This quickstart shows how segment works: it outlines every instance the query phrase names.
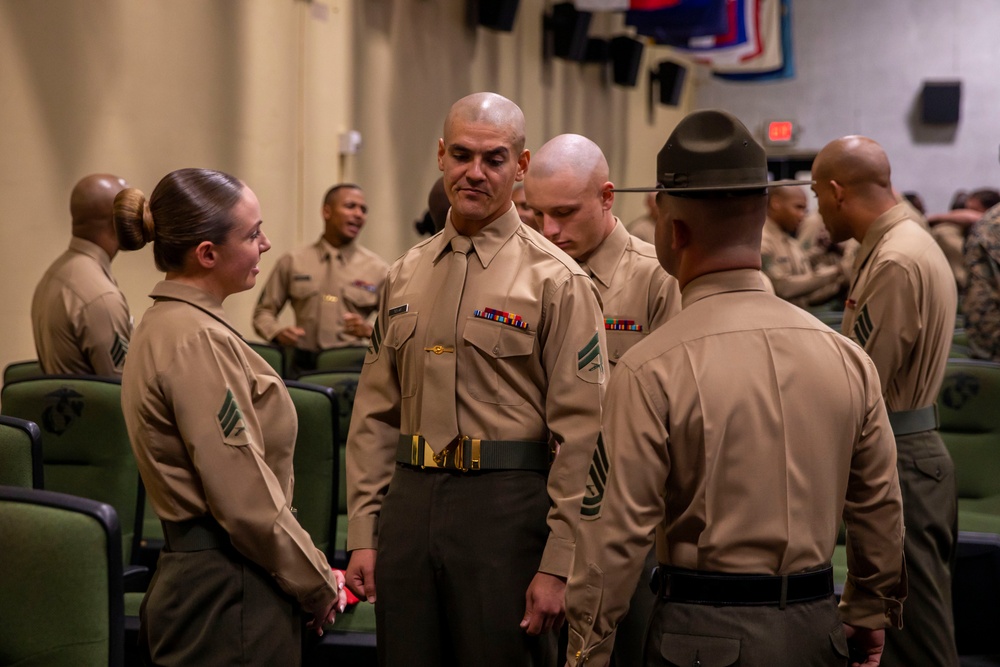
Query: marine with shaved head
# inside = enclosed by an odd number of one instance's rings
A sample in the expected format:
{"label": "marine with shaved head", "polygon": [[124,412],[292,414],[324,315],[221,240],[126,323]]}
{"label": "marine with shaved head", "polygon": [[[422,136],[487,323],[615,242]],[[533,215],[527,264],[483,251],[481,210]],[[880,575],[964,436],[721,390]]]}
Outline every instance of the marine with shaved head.
{"label": "marine with shaved head", "polygon": [[451,207],[443,230],[406,253],[390,268],[358,390],[347,447],[349,588],[375,605],[379,659],[382,666],[496,665],[552,665],[556,659],[556,631],[563,622],[565,579],[569,572],[593,443],[598,439],[606,364],[605,334],[597,289],[575,262],[522,222],[512,202],[512,190],[529,168],[522,112],[513,102],[493,93],[476,93],[454,103],[447,117],[437,159]]}
{"label": "marine with shaved head", "polygon": [[935,405],[941,386],[954,329],[957,300],[956,285],[947,260],[935,241],[893,196],[888,158],[881,146],[867,137],[847,136],[829,143],[817,156],[813,166],[814,187],[822,217],[834,243],[853,238],[860,242],[845,309],[842,332],[863,346],[876,365],[897,445],[897,462],[906,530],[905,553],[910,585],[901,630],[888,630],[883,665],[958,665],[952,616],[950,563],[954,557],[957,531],[957,498],[953,463],[937,430]]}
{"label": "marine with shaved head", "polygon": [[111,272],[111,262],[120,248],[113,224],[113,203],[115,196],[128,185],[118,176],[99,173],[86,176],[75,185],[69,200],[73,234],[68,248],[47,270],[35,290],[31,312],[34,340],[41,367],[45,373],[86,374],[120,377],[133,328],[132,318],[126,301]]}
{"label": "marine with shaved head", "polygon": [[565,133],[554,138],[542,146],[533,158],[531,169],[525,178],[525,192],[544,236],[578,262],[593,279],[602,300],[609,354],[612,365],[633,345],[680,310],[680,293],[675,279],[664,271],[657,260],[654,246],[630,235],[612,211],[615,196],[606,159],[600,148],[587,137]]}

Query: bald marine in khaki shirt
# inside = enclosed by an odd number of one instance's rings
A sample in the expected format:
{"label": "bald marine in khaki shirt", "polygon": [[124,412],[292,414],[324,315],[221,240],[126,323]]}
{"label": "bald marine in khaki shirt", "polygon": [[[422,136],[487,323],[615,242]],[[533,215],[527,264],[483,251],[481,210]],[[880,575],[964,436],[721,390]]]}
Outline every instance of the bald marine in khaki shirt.
{"label": "bald marine in khaki shirt", "polygon": [[894,433],[906,531],[905,552],[910,587],[901,629],[888,630],[883,665],[928,665],[952,667],[959,665],[955,641],[951,593],[951,569],[957,542],[957,495],[954,465],[937,428],[936,402],[941,388],[955,326],[957,291],[953,273],[941,249],[915,216],[911,204],[898,202],[891,185],[889,159],[880,145],[867,137],[851,136],[835,140],[821,150],[812,166],[819,209],[834,243],[850,238],[860,241],[842,323],[842,332],[862,346],[875,364]]}
{"label": "bald marine in khaki shirt", "polygon": [[610,360],[613,366],[627,350],[680,310],[680,294],[676,280],[663,270],[656,258],[654,246],[630,235],[611,210],[615,197],[606,159],[600,148],[588,138],[573,134],[564,134],[554,138],[542,146],[533,157],[530,170],[525,177],[525,194],[545,237],[575,260],[592,278],[601,298]]}
{"label": "bald marine in khaki shirt", "polygon": [[[683,310],[622,357],[611,376],[603,412],[605,419],[583,507],[572,576],[567,587],[568,664],[606,665],[646,550],[655,537],[659,565],[658,594],[645,641],[645,664],[698,665],[846,665],[849,639],[863,653],[880,651],[886,625],[898,624],[905,590],[901,504],[892,437],[874,366],[861,348],[803,311],[764,291],[760,277],[760,235],[765,213],[765,188],[782,185],[768,182],[765,152],[737,119],[724,112],[709,110],[691,113],[677,126],[657,158],[660,208],[657,255],[682,288]],[[839,609],[834,597],[830,563],[842,518],[847,523],[849,572]]]}
{"label": "bald marine in khaki shirt", "polygon": [[43,371],[48,374],[94,374],[104,376],[121,376],[133,328],[132,318],[126,300],[111,272],[111,262],[120,249],[112,218],[114,197],[127,186],[123,179],[109,174],[94,174],[81,179],[73,189],[70,202],[73,235],[68,248],[48,269],[37,286],[32,300],[31,317],[36,351]]}

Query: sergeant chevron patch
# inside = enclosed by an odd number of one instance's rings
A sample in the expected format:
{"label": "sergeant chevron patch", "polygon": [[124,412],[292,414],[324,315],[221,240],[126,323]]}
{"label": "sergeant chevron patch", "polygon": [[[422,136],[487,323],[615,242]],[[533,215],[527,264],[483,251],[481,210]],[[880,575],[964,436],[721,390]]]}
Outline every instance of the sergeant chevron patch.
{"label": "sergeant chevron patch", "polygon": [[862,347],[866,347],[866,344],[874,329],[874,326],[869,313],[867,304],[864,305],[858,315],[853,328],[853,332],[857,340]]}
{"label": "sergeant chevron patch", "polygon": [[218,414],[218,420],[225,438],[228,444],[245,444],[242,440],[238,443],[229,443],[229,439],[235,439],[244,434],[246,430],[246,424],[240,409],[231,390],[227,389],[227,393],[222,406]]}
{"label": "sergeant chevron patch", "polygon": [[609,470],[609,461],[603,440],[603,436],[599,433],[597,443],[589,470],[585,493],[581,507],[581,517],[585,520],[593,520],[600,516]]}
{"label": "sergeant chevron patch", "polygon": [[112,361],[114,362],[115,368],[121,368],[125,361],[128,349],[128,342],[122,338],[120,334],[116,333],[114,340],[109,351]]}

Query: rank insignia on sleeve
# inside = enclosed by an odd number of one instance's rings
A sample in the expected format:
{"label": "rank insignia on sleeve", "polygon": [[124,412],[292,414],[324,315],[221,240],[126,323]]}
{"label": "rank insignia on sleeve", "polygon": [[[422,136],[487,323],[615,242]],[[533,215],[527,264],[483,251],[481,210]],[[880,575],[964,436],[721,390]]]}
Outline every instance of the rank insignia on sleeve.
{"label": "rank insignia on sleeve", "polygon": [[218,420],[227,444],[239,445],[248,444],[249,441],[246,434],[246,423],[242,413],[231,390],[227,389],[227,393],[218,415]]}
{"label": "rank insignia on sleeve", "polygon": [[585,493],[581,508],[581,517],[585,520],[593,520],[600,516],[604,493],[606,488],[609,469],[609,461],[603,440],[603,436],[599,433],[588,475]]}
{"label": "rank insignia on sleeve", "polygon": [[595,383],[603,383],[604,377],[603,351],[601,347],[599,332],[595,332],[593,336],[578,352],[577,360],[578,364],[577,376],[588,382]]}
{"label": "rank insignia on sleeve", "polygon": [[372,333],[368,350],[369,354],[378,355],[382,340],[382,334],[380,328],[379,318],[377,316],[373,326]]}
{"label": "rank insignia on sleeve", "polygon": [[864,348],[874,329],[873,323],[871,319],[867,304],[864,305],[859,313],[853,327],[853,332],[859,344]]}
{"label": "rank insignia on sleeve", "polygon": [[115,338],[109,350],[109,353],[116,368],[121,368],[125,361],[128,349],[128,342],[118,333],[116,333]]}
{"label": "rank insignia on sleeve", "polygon": [[519,315],[514,314],[490,308],[473,311],[475,317],[489,320],[508,325],[524,330],[528,330],[528,323]]}

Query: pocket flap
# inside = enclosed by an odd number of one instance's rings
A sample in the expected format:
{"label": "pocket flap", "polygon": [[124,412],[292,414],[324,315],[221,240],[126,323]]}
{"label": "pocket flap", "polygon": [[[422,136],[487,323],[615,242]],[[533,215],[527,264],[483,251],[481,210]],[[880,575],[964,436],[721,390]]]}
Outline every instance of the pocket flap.
{"label": "pocket flap", "polygon": [[417,321],[417,312],[411,312],[392,317],[389,321],[388,329],[383,344],[391,348],[398,350],[414,333]]}
{"label": "pocket flap", "polygon": [[662,656],[670,662],[677,665],[689,665],[698,664],[702,667],[727,667],[736,663],[740,655],[740,640],[734,638],[664,633],[661,639],[660,651]]}
{"label": "pocket flap", "polygon": [[466,323],[463,335],[464,340],[489,356],[499,358],[523,356],[531,354],[534,346],[535,336],[533,332],[523,331],[507,325],[500,324],[477,318],[470,318]]}
{"label": "pocket flap", "polygon": [[944,479],[952,468],[952,462],[949,456],[945,455],[917,459],[914,461],[915,465],[920,472],[929,477],[938,480]]}

